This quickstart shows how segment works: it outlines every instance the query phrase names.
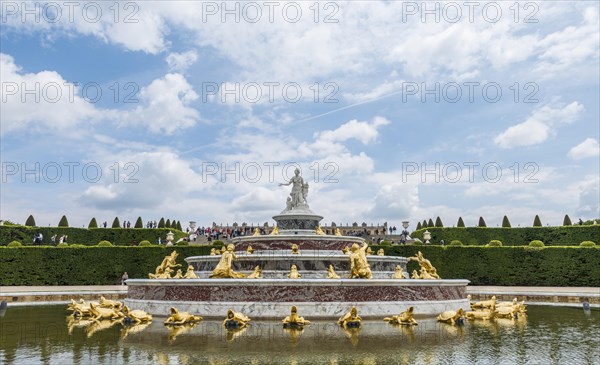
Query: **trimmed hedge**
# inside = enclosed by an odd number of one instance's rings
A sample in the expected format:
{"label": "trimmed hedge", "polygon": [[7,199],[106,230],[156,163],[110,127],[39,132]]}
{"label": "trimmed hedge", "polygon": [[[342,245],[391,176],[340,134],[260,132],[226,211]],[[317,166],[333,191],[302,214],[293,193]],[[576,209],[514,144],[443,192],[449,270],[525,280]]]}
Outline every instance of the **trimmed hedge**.
{"label": "trimmed hedge", "polygon": [[[42,233],[44,237],[44,244],[50,244],[50,237],[56,234],[58,239],[61,235],[68,235],[69,242],[74,242],[87,245],[95,245],[100,241],[105,240],[111,242],[115,245],[131,245],[134,241],[139,242],[143,240],[147,240],[151,242],[157,242],[157,237],[162,237],[163,241],[170,229],[150,229],[120,228],[116,229],[108,228],[94,228],[88,229],[84,228],[62,227],[37,227],[15,226],[5,226],[0,226],[0,245],[5,245],[9,242],[16,240],[26,243],[27,246],[32,245],[32,238],[37,233]],[[176,240],[187,236],[185,232],[175,230],[173,231]]]}
{"label": "trimmed hedge", "polygon": [[584,241],[580,243],[580,246],[585,247],[592,247],[596,246],[595,242],[591,241]]}
{"label": "trimmed hedge", "polygon": [[541,247],[545,247],[545,245],[543,241],[539,240],[532,240],[529,244],[530,247],[535,247],[539,248]]}
{"label": "trimmed hedge", "polygon": [[99,247],[111,247],[113,246],[111,242],[104,240],[102,241],[101,241],[96,245]]}
{"label": "trimmed hedge", "polygon": [[142,247],[101,247],[93,246],[56,248],[52,246],[25,247],[13,248],[0,247],[0,266],[3,272],[0,276],[0,285],[4,286],[25,285],[111,285],[118,284],[123,273],[127,272],[130,278],[148,278],[148,273],[154,273],[155,269],[162,261],[165,256],[176,250],[179,254],[177,261],[185,269],[187,265],[183,258],[191,256],[208,255],[212,246],[190,246],[166,248],[162,246]]}
{"label": "trimmed hedge", "polygon": [[[533,250],[526,247],[438,246],[421,246],[400,245],[396,246],[371,246],[374,251],[384,247],[387,256],[413,256],[420,250],[433,264],[442,278],[461,278],[470,280],[472,285],[564,286],[581,286],[596,287],[600,286],[600,247],[549,247]],[[177,262],[186,267],[185,258],[190,256],[207,255],[214,246],[182,246],[167,248],[162,246],[142,247],[73,247],[59,248],[44,246],[13,248],[0,247],[0,265],[3,269],[3,273],[0,277],[0,285],[110,285],[119,283],[123,272],[128,272],[130,278],[147,278],[147,274],[153,271],[174,248],[179,254]],[[418,264],[411,260],[408,264],[408,273],[418,268]]]}
{"label": "trimmed hedge", "polygon": [[503,245],[501,241],[497,240],[492,240],[486,245],[489,247],[502,247]]}
{"label": "trimmed hedge", "polygon": [[[526,247],[501,247],[467,246],[458,247],[446,246],[421,246],[399,245],[386,248],[386,255],[407,257],[414,256],[418,250],[436,267],[438,273],[442,278],[451,279],[465,278],[471,281],[469,285],[530,286],[579,286],[596,287],[600,286],[600,247],[561,246],[547,247],[533,250]],[[409,273],[419,268],[415,261],[410,261],[407,266]],[[372,246],[374,251],[382,247]]]}
{"label": "trimmed hedge", "polygon": [[22,243],[18,241],[13,241],[9,243],[8,242],[7,247],[21,247],[22,245]]}
{"label": "trimmed hedge", "polygon": [[457,240],[452,240],[449,245],[452,246],[463,246],[463,243],[461,241]]}
{"label": "trimmed hedge", "polygon": [[[576,246],[583,241],[590,240],[596,237],[600,237],[600,225],[586,226],[577,226],[555,227],[515,227],[511,228],[493,227],[438,228],[434,227],[427,228],[432,236],[431,243],[437,243],[442,239],[448,242],[454,240],[459,240],[466,245],[481,245],[486,244],[492,240],[500,240],[506,246],[515,246],[528,245],[531,240],[540,240],[544,242],[546,246]],[[411,237],[422,239],[424,229],[412,232]]]}

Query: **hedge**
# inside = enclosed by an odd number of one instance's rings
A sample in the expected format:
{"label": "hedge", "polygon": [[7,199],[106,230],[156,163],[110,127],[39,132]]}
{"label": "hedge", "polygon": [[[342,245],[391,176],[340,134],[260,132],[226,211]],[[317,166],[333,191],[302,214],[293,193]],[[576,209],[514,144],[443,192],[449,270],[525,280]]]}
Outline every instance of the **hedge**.
{"label": "hedge", "polygon": [[[111,242],[115,245],[131,245],[134,241],[138,243],[143,240],[147,240],[153,243],[157,242],[158,237],[162,237],[163,242],[170,229],[162,229],[108,228],[92,228],[88,229],[84,228],[62,227],[37,227],[15,226],[0,226],[0,245],[4,246],[10,242],[16,240],[23,242],[26,245],[32,245],[34,235],[41,232],[44,236],[43,243],[49,245],[51,236],[57,234],[56,243],[61,235],[68,235],[68,239],[67,243],[75,243],[89,245],[95,245],[104,240]],[[175,240],[187,236],[185,232],[174,230],[170,230],[174,233]]]}
{"label": "hedge", "polygon": [[212,246],[188,246],[167,248],[163,246],[139,247],[98,247],[90,246],[76,247],[72,246],[58,248],[51,246],[43,246],[29,247],[25,246],[20,248],[14,248],[0,247],[0,266],[2,270],[0,277],[0,286],[29,285],[114,285],[120,283],[120,279],[124,271],[128,273],[129,278],[147,278],[149,273],[154,273],[155,269],[162,261],[165,256],[176,250],[179,254],[177,261],[185,270],[187,266],[184,258],[191,256],[208,255]]}
{"label": "hedge", "polygon": [[[414,256],[418,250],[436,267],[438,273],[442,278],[451,279],[463,278],[470,280],[470,285],[527,286],[577,286],[600,287],[600,247],[560,246],[532,249],[525,247],[445,246],[422,246],[400,245],[386,248],[386,256],[400,256],[407,257]],[[407,268],[409,273],[419,268],[415,261],[410,261]],[[374,251],[382,247],[372,246]]]}
{"label": "hedge", "polygon": [[[443,228],[427,227],[432,236],[431,243],[438,243],[442,239],[449,243],[453,240],[458,240],[467,245],[484,245],[493,240],[499,240],[506,246],[515,246],[528,245],[531,240],[540,240],[544,242],[546,246],[577,246],[580,242],[600,237],[600,225],[586,226],[578,226],[552,227],[514,227],[510,228],[496,227],[476,227],[454,228],[447,227]],[[411,237],[423,240],[423,235],[424,229],[412,232]]]}
{"label": "hedge", "polygon": [[[470,285],[551,286],[579,286],[596,287],[600,286],[600,247],[549,247],[532,250],[527,247],[437,246],[422,246],[400,245],[398,246],[371,246],[374,251],[384,247],[387,256],[414,256],[418,250],[435,266],[441,277],[446,279],[461,278],[471,280]],[[166,248],[162,246],[142,247],[99,247],[73,246],[62,248],[44,246],[12,248],[0,247],[0,266],[3,270],[0,280],[1,286],[20,285],[112,285],[118,283],[123,272],[128,272],[129,278],[147,278],[147,274],[154,271],[164,257],[175,249],[179,254],[177,261],[185,267],[184,258],[191,256],[208,255],[214,246],[182,246]],[[418,268],[418,264],[412,260],[408,265],[408,273]]]}

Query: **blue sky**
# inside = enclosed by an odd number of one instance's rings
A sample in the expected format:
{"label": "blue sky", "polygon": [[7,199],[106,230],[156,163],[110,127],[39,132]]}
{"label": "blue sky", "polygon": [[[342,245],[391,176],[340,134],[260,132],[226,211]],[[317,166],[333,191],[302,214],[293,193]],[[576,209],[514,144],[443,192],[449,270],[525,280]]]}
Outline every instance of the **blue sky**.
{"label": "blue sky", "polygon": [[531,225],[537,213],[545,224],[560,224],[563,217],[590,219],[599,217],[600,51],[598,2],[481,2],[472,12],[462,3],[429,2],[427,13],[421,2],[379,1],[309,2],[229,2],[229,12],[218,2],[76,2],[71,9],[63,3],[2,1],[0,38],[2,97],[0,126],[2,171],[0,219],[22,222],[32,213],[39,225],[55,225],[65,213],[73,226],[86,226],[92,216],[101,221],[167,218],[205,223],[264,223],[284,208],[289,188],[278,187],[298,164],[310,186],[308,201],[312,209],[325,217],[323,222],[350,223],[415,222],[438,216],[450,227],[462,216],[467,225],[474,225],[482,215],[490,226],[498,225],[505,213],[514,225]]}

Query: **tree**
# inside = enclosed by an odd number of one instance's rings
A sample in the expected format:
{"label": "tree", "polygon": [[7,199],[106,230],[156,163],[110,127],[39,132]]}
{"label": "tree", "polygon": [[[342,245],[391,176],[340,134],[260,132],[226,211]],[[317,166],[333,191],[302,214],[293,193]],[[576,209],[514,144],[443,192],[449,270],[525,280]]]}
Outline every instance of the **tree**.
{"label": "tree", "polygon": [[422,224],[422,228],[427,228],[427,222],[425,219]]}
{"label": "tree", "polygon": [[177,221],[176,229],[180,231],[182,231],[182,227],[180,221]]}
{"label": "tree", "polygon": [[440,217],[438,216],[436,219],[435,223],[435,227],[441,227],[439,228],[443,227],[443,224]]}
{"label": "tree", "polygon": [[88,225],[88,228],[97,228],[98,226],[97,227],[97,222],[94,216],[90,221]]}
{"label": "tree", "polygon": [[502,227],[509,228],[511,227],[511,225],[507,216],[505,214],[502,221]]}
{"label": "tree", "polygon": [[171,223],[170,219],[167,219],[166,224],[165,222],[165,227],[167,228],[171,228]]}
{"label": "tree", "polygon": [[58,227],[69,227],[68,221],[65,215],[63,215],[59,222]]}
{"label": "tree", "polygon": [[541,221],[538,215],[536,215],[534,219],[533,226],[536,227],[541,227],[542,225]]}
{"label": "tree", "polygon": [[25,226],[28,226],[35,227],[36,225],[34,218],[32,215],[31,216],[30,214],[25,223]]}
{"label": "tree", "polygon": [[434,227],[434,223],[432,219],[430,218],[427,223],[428,225],[428,227]]}
{"label": "tree", "polygon": [[138,217],[134,226],[134,228],[143,228],[143,223],[141,217]]}
{"label": "tree", "polygon": [[158,228],[165,228],[165,222],[164,218],[161,218],[158,224]]}
{"label": "tree", "polygon": [[565,215],[563,222],[563,226],[571,226],[572,224],[572,223],[569,216],[567,215]]}
{"label": "tree", "polygon": [[485,222],[483,218],[484,217],[481,217],[479,218],[478,227],[487,227]]}
{"label": "tree", "polygon": [[419,221],[416,227],[416,230],[420,230],[422,227],[421,221],[420,223]]}
{"label": "tree", "polygon": [[457,227],[465,227],[464,221],[463,221],[462,217],[459,217],[457,224]]}
{"label": "tree", "polygon": [[118,218],[119,217],[115,217],[115,219],[114,219],[112,224],[112,228],[119,228],[121,227],[120,222]]}

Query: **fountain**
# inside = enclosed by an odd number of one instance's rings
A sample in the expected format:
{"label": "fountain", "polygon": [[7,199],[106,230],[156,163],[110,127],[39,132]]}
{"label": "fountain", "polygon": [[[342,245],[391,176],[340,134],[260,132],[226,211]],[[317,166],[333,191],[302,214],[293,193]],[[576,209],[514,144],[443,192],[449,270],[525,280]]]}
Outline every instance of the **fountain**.
{"label": "fountain", "polygon": [[[144,310],[153,315],[166,315],[173,305],[182,310],[208,317],[223,317],[227,309],[246,314],[252,318],[282,318],[288,315],[292,305],[308,319],[329,319],[338,318],[354,306],[363,318],[380,318],[393,313],[399,313],[413,307],[416,315],[436,316],[441,312],[460,309],[469,310],[469,302],[466,298],[467,279],[440,279],[430,262],[421,256],[410,258],[420,262],[421,272],[418,279],[404,279],[408,258],[366,254],[367,244],[363,238],[339,235],[325,235],[319,224],[323,217],[312,212],[307,202],[308,186],[297,171],[289,182],[279,185],[293,185],[284,210],[273,218],[278,225],[272,234],[236,237],[222,255],[195,256],[184,259],[192,266],[198,279],[131,279],[127,281],[128,291],[126,305]],[[290,274],[293,265],[297,274]]]}

